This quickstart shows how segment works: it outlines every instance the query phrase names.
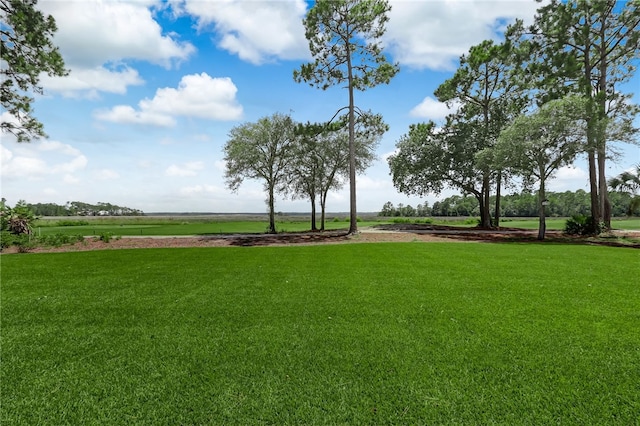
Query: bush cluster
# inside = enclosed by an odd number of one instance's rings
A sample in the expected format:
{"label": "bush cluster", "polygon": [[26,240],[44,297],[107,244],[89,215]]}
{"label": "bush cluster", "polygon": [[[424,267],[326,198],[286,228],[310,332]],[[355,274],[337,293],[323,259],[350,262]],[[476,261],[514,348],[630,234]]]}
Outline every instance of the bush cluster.
{"label": "bush cluster", "polygon": [[564,233],[570,235],[597,235],[601,233],[603,228],[601,224],[593,221],[592,217],[583,215],[575,215],[568,219],[565,224]]}

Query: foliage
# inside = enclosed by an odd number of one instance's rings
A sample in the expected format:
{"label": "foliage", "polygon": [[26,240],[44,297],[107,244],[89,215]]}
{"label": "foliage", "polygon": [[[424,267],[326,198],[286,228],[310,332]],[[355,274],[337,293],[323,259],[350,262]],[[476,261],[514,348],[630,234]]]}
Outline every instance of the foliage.
{"label": "foliage", "polygon": [[[434,202],[432,206],[428,206],[429,203],[419,204],[414,208],[401,203],[396,206],[390,202],[385,203],[378,215],[384,217],[409,216],[421,217],[428,216],[440,217],[479,216],[479,206],[476,198],[472,196],[453,195]],[[569,217],[575,215],[589,215],[589,194],[581,189],[576,191],[554,192],[546,192],[546,197],[549,201],[547,208],[548,215],[555,217]],[[537,217],[539,209],[537,195],[525,189],[519,193],[515,193],[501,196],[500,205],[500,217]],[[611,206],[614,218],[626,215],[628,206],[632,199],[628,193],[614,192],[610,194],[612,204]],[[411,209],[415,212],[414,216],[407,214]],[[489,202],[495,203],[493,195]]]}
{"label": "foliage", "polygon": [[24,234],[28,235],[32,234],[32,223],[36,218],[33,212],[29,207],[24,200],[20,200],[13,208],[7,205],[5,199],[2,199],[0,206],[0,231],[7,231],[16,235]]}
{"label": "foliage", "polygon": [[144,214],[141,210],[120,206],[106,202],[100,202],[93,204],[76,201],[68,202],[64,205],[60,205],[53,203],[46,203],[28,204],[35,214],[41,216],[139,216]]}
{"label": "foliage", "polygon": [[305,32],[314,61],[303,65],[292,74],[296,82],[306,82],[323,90],[333,86],[346,84],[349,95],[348,112],[350,205],[351,226],[349,232],[353,233],[357,231],[356,214],[356,147],[355,136],[356,108],[354,102],[354,90],[365,90],[380,84],[388,84],[390,80],[399,70],[398,65],[389,63],[383,53],[380,41],[385,32],[385,25],[389,18],[387,14],[391,8],[386,0],[317,0],[303,21]]}
{"label": "foliage", "polygon": [[45,15],[36,8],[37,0],[0,0],[0,13],[2,17],[0,28],[0,48],[3,65],[0,70],[1,79],[0,90],[1,107],[8,112],[11,118],[0,123],[0,130],[14,134],[19,142],[27,142],[33,138],[46,137],[43,126],[33,115],[31,104],[34,100],[26,93],[33,92],[39,94],[44,93],[38,82],[42,72],[50,76],[63,76],[67,74],[61,54],[51,41],[57,28],[53,17]]}
{"label": "foliage", "polygon": [[514,174],[522,177],[526,187],[534,181],[538,181],[538,200],[540,224],[538,238],[543,240],[545,235],[546,183],[560,167],[571,164],[575,158],[584,148],[586,137],[585,103],[583,98],[574,96],[548,102],[532,114],[518,116],[512,124],[501,132],[497,144],[492,148],[486,149],[478,153],[479,162],[495,164],[497,168],[509,170]]}
{"label": "foliage", "polygon": [[106,243],[109,243],[114,236],[113,233],[109,232],[101,232],[98,237],[99,240]]}
{"label": "foliage", "polygon": [[228,188],[236,192],[245,179],[256,179],[264,182],[264,188],[267,193],[267,203],[269,214],[269,232],[275,233],[275,192],[285,192],[290,181],[290,174],[292,166],[295,160],[294,151],[296,139],[294,132],[295,126],[290,116],[276,113],[268,117],[264,117],[253,123],[246,123],[232,128],[229,134],[229,138],[224,147],[226,168],[225,177]]}
{"label": "foliage", "polygon": [[[344,116],[332,123],[308,123],[296,126],[297,139],[294,150],[295,161],[292,166],[291,175],[292,197],[305,197],[310,199],[311,203],[312,230],[316,230],[315,221],[315,200],[319,198],[321,207],[321,224],[320,229],[324,230],[326,210],[326,202],[329,190],[340,190],[349,174],[349,154],[348,117]],[[381,137],[388,129],[381,116],[367,112],[358,116],[356,121],[355,144],[355,151],[356,169],[358,173],[364,172],[375,158],[375,150]]]}
{"label": "foliage", "polygon": [[40,244],[44,246],[60,247],[69,244],[73,244],[84,241],[84,237],[80,234],[66,234],[59,232],[58,233],[46,235],[38,236],[36,241]]}
{"label": "foliage", "polygon": [[88,221],[84,220],[60,220],[56,222],[55,226],[62,226],[60,227],[69,226],[86,226],[91,224]]}
{"label": "foliage", "polygon": [[602,225],[596,222],[594,222],[592,216],[579,215],[575,215],[566,221],[565,225],[564,232],[569,235],[599,235],[602,231]]}
{"label": "foliage", "polygon": [[430,193],[438,195],[446,188],[458,189],[467,194],[472,194],[480,203],[484,198],[485,176],[478,170],[474,155],[483,147],[481,140],[472,138],[471,127],[462,122],[455,122],[450,116],[444,129],[439,129],[434,122],[415,124],[410,126],[408,134],[402,136],[396,144],[397,151],[387,159],[390,168],[394,186],[402,193],[422,196]]}
{"label": "foliage", "polygon": [[622,172],[621,174],[609,180],[608,184],[612,189],[628,195],[632,197],[627,210],[627,215],[631,216],[635,213],[640,213],[640,164],[635,166],[635,170]]}
{"label": "foliage", "polygon": [[[458,103],[459,109],[450,114],[447,125],[464,129],[463,140],[455,139],[457,144],[464,144],[471,139],[476,150],[491,148],[497,141],[499,133],[518,115],[522,112],[529,102],[529,96],[524,90],[519,76],[520,70],[516,63],[520,52],[510,43],[496,44],[490,40],[485,40],[479,44],[471,47],[468,54],[460,57],[460,65],[454,76],[443,83],[436,89],[435,94],[439,100],[449,104]],[[499,196],[505,170],[496,164],[474,162],[473,158],[465,159],[460,155],[474,155],[473,151],[463,150],[455,157],[455,161],[469,161],[474,165],[468,172],[476,174],[478,182],[472,190],[480,205],[481,227],[491,227],[491,218],[489,200],[491,187],[495,184],[496,192]],[[499,205],[496,205],[496,215],[499,215]]]}
{"label": "foliage", "polygon": [[508,29],[507,36],[512,42],[524,46],[530,52],[524,75],[528,76],[540,104],[571,94],[583,95],[587,102],[587,140],[586,149],[589,167],[592,217],[597,222],[602,218],[608,227],[611,215],[605,174],[607,157],[611,155],[608,146],[611,141],[637,142],[637,129],[634,129],[633,120],[640,110],[639,106],[630,101],[630,94],[624,94],[620,90],[633,74],[640,47],[640,5],[638,1],[618,2],[607,0],[588,1],[580,0],[563,1],[553,0],[538,10],[533,25],[526,29],[520,21]]}
{"label": "foliage", "polygon": [[522,424],[635,424],[640,407],[636,374],[640,336],[636,327],[640,293],[637,283],[637,250],[606,247],[526,244],[387,243],[283,247],[123,250],[2,257],[2,385],[4,390],[0,413],[4,425],[131,423],[132,415],[148,424],[257,424],[357,425]]}

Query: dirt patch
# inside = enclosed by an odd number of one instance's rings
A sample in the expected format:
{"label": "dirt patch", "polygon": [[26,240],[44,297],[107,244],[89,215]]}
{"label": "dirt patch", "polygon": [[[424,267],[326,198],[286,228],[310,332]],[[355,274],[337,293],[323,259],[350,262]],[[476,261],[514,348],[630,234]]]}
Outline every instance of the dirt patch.
{"label": "dirt patch", "polygon": [[[419,224],[386,224],[363,229],[357,235],[348,235],[343,231],[311,232],[275,234],[264,234],[220,235],[189,237],[132,237],[112,238],[108,243],[95,238],[86,238],[83,242],[59,247],[35,247],[28,251],[32,253],[76,252],[81,251],[150,248],[222,247],[233,246],[243,247],[362,243],[403,242],[498,242],[537,242],[537,231],[508,228],[501,228],[490,230]],[[623,234],[606,238],[569,237],[558,231],[548,231],[544,243],[553,242],[584,244],[592,244],[640,248],[640,235],[636,234],[636,239],[629,242],[621,242],[618,237],[629,235]],[[10,247],[3,250],[2,254],[18,253],[17,247]]]}

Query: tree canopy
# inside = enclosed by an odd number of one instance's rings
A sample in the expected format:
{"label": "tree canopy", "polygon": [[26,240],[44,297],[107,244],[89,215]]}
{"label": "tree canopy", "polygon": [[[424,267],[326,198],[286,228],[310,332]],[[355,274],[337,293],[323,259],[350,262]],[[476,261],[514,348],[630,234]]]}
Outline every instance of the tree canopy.
{"label": "tree canopy", "polygon": [[52,43],[52,38],[57,28],[53,17],[45,15],[36,8],[37,0],[0,0],[0,12],[2,16],[0,27],[0,46],[3,65],[0,70],[2,81],[0,88],[0,99],[2,107],[8,112],[9,118],[3,115],[0,127],[2,131],[14,134],[19,142],[27,142],[34,138],[45,137],[44,127],[33,115],[31,93],[42,94],[43,90],[39,83],[41,72],[53,76],[62,76],[67,74],[62,57],[57,47]]}
{"label": "tree canopy", "polygon": [[253,123],[246,123],[232,128],[224,148],[226,165],[225,176],[228,188],[236,192],[245,179],[263,180],[266,193],[269,213],[269,232],[276,233],[275,218],[275,193],[285,191],[290,181],[289,173],[294,152],[295,140],[295,125],[290,116],[276,113],[268,117],[264,117]]}
{"label": "tree canopy", "polygon": [[350,233],[357,232],[356,185],[355,109],[354,90],[364,90],[389,81],[399,70],[398,65],[389,63],[383,53],[380,40],[384,33],[389,11],[391,7],[386,0],[317,0],[304,19],[305,33],[311,53],[315,60],[311,63],[303,64],[300,69],[294,71],[294,81],[304,82],[324,90],[332,86],[345,84],[349,94],[348,108],[349,112],[349,171],[350,193]]}

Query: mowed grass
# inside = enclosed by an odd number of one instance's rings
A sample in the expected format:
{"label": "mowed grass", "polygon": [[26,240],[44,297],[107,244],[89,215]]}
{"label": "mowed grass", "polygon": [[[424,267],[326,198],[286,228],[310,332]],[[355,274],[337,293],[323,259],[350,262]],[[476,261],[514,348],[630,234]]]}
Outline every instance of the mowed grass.
{"label": "mowed grass", "polygon": [[640,417],[640,250],[603,247],[529,244],[427,243],[384,243],[283,247],[132,250],[2,256],[1,417],[3,424],[230,424],[234,425],[489,424],[638,424]]}
{"label": "mowed grass", "polygon": [[[504,218],[506,219],[501,220],[500,225],[504,227],[530,229],[538,229],[539,224],[538,222],[538,218],[514,219]],[[614,218],[611,222],[612,229],[623,230],[640,230],[640,218]],[[567,218],[546,218],[546,228],[549,230],[564,230]]]}
{"label": "mowed grass", "polygon": [[[97,221],[88,225],[64,226],[34,226],[35,235],[53,235],[57,234],[72,235],[96,236],[105,233],[121,236],[162,236],[185,235],[203,235],[249,233],[265,233],[268,229],[268,222],[262,221],[251,221],[187,222],[162,223],[158,224],[145,222],[130,224],[125,220],[120,223],[104,223]],[[276,222],[276,228],[278,232],[298,232],[307,231],[311,228],[309,221],[288,221],[284,222]],[[328,230],[337,230],[341,229],[348,230],[350,223],[343,221],[327,221],[324,227]],[[360,227],[370,226],[382,222],[365,221],[358,223]]]}

